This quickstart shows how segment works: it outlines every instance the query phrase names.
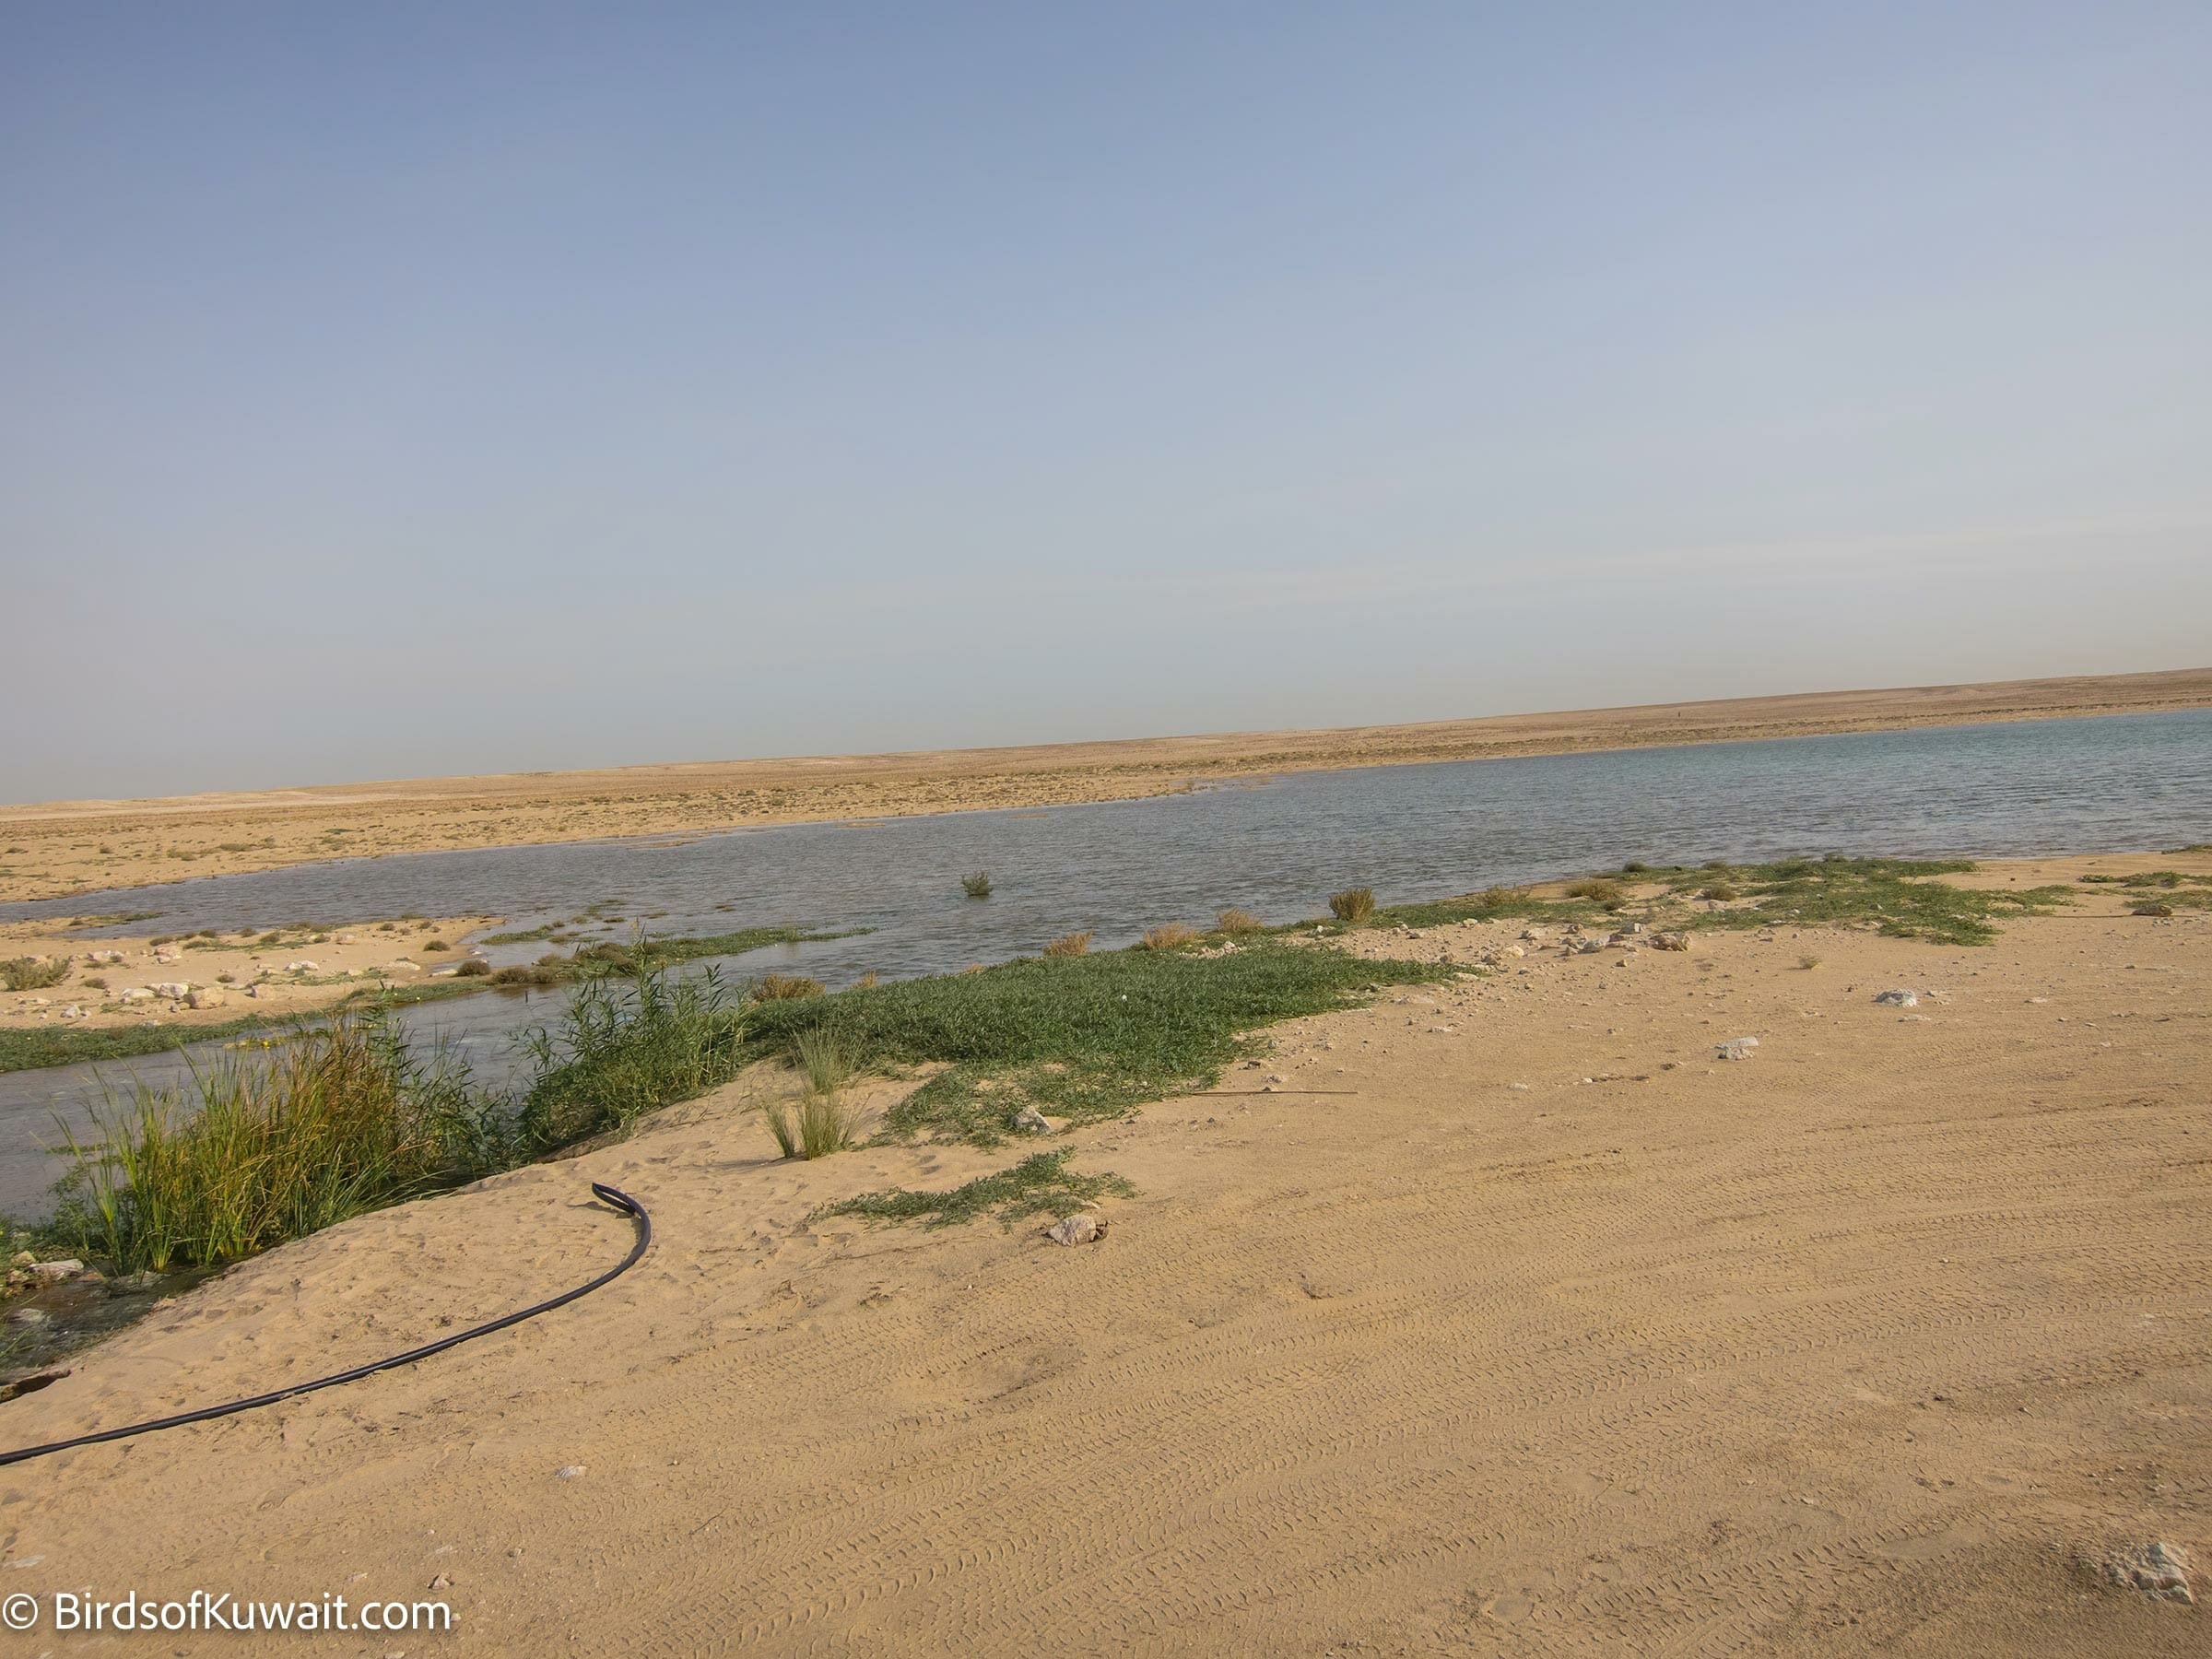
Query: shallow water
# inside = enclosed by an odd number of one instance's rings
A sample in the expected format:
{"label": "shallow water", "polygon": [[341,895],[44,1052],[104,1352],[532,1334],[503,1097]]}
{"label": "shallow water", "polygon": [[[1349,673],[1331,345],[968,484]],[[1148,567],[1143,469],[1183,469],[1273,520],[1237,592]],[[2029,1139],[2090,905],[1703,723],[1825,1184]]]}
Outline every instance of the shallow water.
{"label": "shallow water", "polygon": [[[2078,850],[2151,850],[2212,840],[2212,710],[2159,714],[1946,727],[1785,740],[1312,772],[1143,801],[742,831],[711,836],[427,853],[314,865],[1,907],[0,920],[159,910],[160,932],[358,921],[401,914],[501,913],[519,930],[606,908],[584,935],[622,937],[636,924],[658,933],[718,933],[759,924],[873,930],[861,937],[765,950],[723,964],[727,971],[800,971],[839,985],[870,971],[899,978],[1029,954],[1059,932],[1089,928],[1108,949],[1168,919],[1202,924],[1231,903],[1277,922],[1320,912],[1331,889],[1369,884],[1383,904],[1610,866],[1824,853],[2002,856]],[[91,1068],[67,1067],[0,1076],[0,1209],[32,1209],[53,1171],[39,1147],[57,1113],[79,1122]],[[509,1033],[558,1013],[560,994],[486,994],[412,1010],[412,1029],[447,1033],[484,1073],[510,1065]],[[182,1069],[175,1055],[104,1068],[153,1079]],[[959,878],[981,868],[993,877],[989,900],[967,900]],[[530,960],[548,946],[495,947],[494,962]]]}

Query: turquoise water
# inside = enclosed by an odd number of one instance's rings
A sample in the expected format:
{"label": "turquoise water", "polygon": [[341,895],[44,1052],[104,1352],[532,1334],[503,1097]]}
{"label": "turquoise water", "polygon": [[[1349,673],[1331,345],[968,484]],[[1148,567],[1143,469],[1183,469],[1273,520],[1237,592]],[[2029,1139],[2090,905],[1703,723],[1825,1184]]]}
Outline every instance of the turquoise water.
{"label": "turquoise water", "polygon": [[[617,938],[650,912],[653,932],[717,933],[757,924],[871,929],[865,936],[754,953],[731,965],[741,972],[800,970],[837,985],[870,970],[893,978],[1029,955],[1057,933],[1089,928],[1101,949],[1130,942],[1149,924],[1179,919],[1199,924],[1233,903],[1277,922],[1316,913],[1332,889],[1369,884],[1383,904],[1613,866],[1827,853],[2006,856],[2074,850],[2151,850],[2212,840],[2212,710],[2161,714],[1959,726],[1786,740],[1314,772],[1150,800],[745,831],[700,837],[430,853],[338,862],[0,907],[0,919],[158,910],[159,932],[423,914],[493,913],[524,929],[605,904],[626,919],[601,930]],[[49,1164],[35,1149],[59,1111],[74,1118],[92,1081],[86,1067],[0,1076],[0,1207],[24,1208],[43,1187]],[[557,997],[490,994],[416,1011],[415,1025],[446,1030],[488,1072],[506,1065],[512,1030],[557,1011]],[[959,877],[980,868],[993,877],[991,900],[966,900]],[[529,960],[546,946],[495,947],[493,961]],[[141,1077],[172,1071],[167,1058],[134,1063]]]}

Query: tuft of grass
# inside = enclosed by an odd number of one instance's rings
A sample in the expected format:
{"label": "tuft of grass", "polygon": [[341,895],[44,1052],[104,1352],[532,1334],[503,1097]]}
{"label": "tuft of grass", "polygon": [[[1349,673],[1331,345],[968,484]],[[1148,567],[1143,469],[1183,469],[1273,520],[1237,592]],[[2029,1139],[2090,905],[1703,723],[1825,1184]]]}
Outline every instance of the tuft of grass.
{"label": "tuft of grass", "polygon": [[137,1085],[127,1101],[110,1092],[88,1142],[64,1131],[72,1167],[60,1183],[54,1230],[124,1273],[235,1261],[365,1211],[403,1200],[502,1162],[506,1145],[500,1121],[468,1087],[465,1067],[441,1052],[427,1063],[413,1054],[382,1008],[344,1015],[321,1028],[297,1030],[263,1061],[229,1063],[194,1078],[189,1090]]}
{"label": "tuft of grass", "polygon": [[58,986],[68,977],[69,964],[66,959],[46,959],[26,956],[0,961],[0,984],[11,992],[25,992]]}
{"label": "tuft of grass", "polygon": [[1065,1213],[1089,1206],[1105,1196],[1133,1196],[1135,1188],[1124,1178],[1112,1173],[1080,1174],[1066,1168],[1072,1147],[1036,1154],[1008,1168],[947,1191],[886,1190],[823,1205],[808,1220],[852,1215],[880,1222],[920,1221],[933,1229],[962,1224],[992,1214],[1005,1226],[1030,1216]]}
{"label": "tuft of grass", "polygon": [[660,966],[640,961],[626,971],[605,970],[586,975],[564,1014],[559,1034],[536,1028],[522,1039],[535,1065],[520,1112],[522,1130],[529,1146],[547,1150],[598,1135],[622,1132],[647,1111],[705,1092],[734,1076],[745,1062],[746,1011],[731,1006],[712,968],[697,978],[672,980]]}
{"label": "tuft of grass", "polygon": [[992,883],[987,873],[979,871],[963,877],[960,884],[967,897],[972,900],[987,900],[992,894]]}
{"label": "tuft of grass", "polygon": [[[109,982],[102,976],[88,976],[81,982],[86,989],[103,991],[109,990]],[[218,980],[227,980],[231,976],[218,975]]]}
{"label": "tuft of grass", "polygon": [[491,965],[483,959],[472,957],[456,965],[455,975],[462,978],[488,977],[494,973]]}
{"label": "tuft of grass", "polygon": [[1328,902],[1332,914],[1340,922],[1355,926],[1364,924],[1374,916],[1376,907],[1371,888],[1362,887],[1344,889],[1330,895]]}
{"label": "tuft of grass", "polygon": [[858,1061],[839,1032],[830,1028],[818,1027],[799,1032],[794,1043],[794,1057],[799,1067],[806,1074],[808,1088],[818,1093],[834,1093],[843,1088],[857,1072]]}
{"label": "tuft of grass", "polygon": [[1232,907],[1218,911],[1216,919],[1216,931],[1235,937],[1241,937],[1265,932],[1265,925],[1260,917],[1245,910]]}
{"label": "tuft of grass", "polygon": [[787,1052],[805,1030],[831,1029],[874,1065],[942,1063],[948,1067],[889,1111],[883,1130],[889,1140],[928,1136],[993,1147],[1004,1139],[1011,1114],[1024,1102],[1079,1124],[1113,1116],[1145,1101],[1215,1085],[1227,1064],[1252,1052],[1243,1033],[1273,1021],[1340,1007],[1383,984],[1430,982],[1453,977],[1449,967],[1407,961],[1364,961],[1336,950],[1269,938],[1226,955],[1128,949],[1055,960],[1023,959],[974,973],[904,981],[804,1001],[761,1004],[748,1011],[755,1053]]}
{"label": "tuft of grass", "polygon": [[1588,900],[1606,911],[1617,910],[1626,903],[1625,890],[1616,882],[1602,878],[1586,878],[1571,883],[1563,889],[1567,898]]}
{"label": "tuft of grass", "polygon": [[1066,933],[1051,940],[1043,947],[1042,953],[1047,958],[1080,957],[1088,953],[1094,935],[1089,930]]}
{"label": "tuft of grass", "polygon": [[749,993],[754,1001],[762,1003],[816,998],[823,995],[825,988],[820,981],[808,977],[770,973],[762,976],[753,982]]}
{"label": "tuft of grass", "polygon": [[1822,962],[1823,958],[1814,954],[1804,954],[1799,957],[1797,966],[1802,971],[1810,971],[1818,968]]}
{"label": "tuft of grass", "polygon": [[1650,872],[1652,866],[1642,861],[1628,861],[1621,867],[1623,875],[1638,875]]}
{"label": "tuft of grass", "polygon": [[1712,883],[1701,888],[1698,896],[1703,900],[1723,902],[1735,901],[1742,897],[1741,891],[1733,885],[1725,883]]}
{"label": "tuft of grass", "polygon": [[1171,922],[1148,928],[1141,936],[1140,947],[1147,951],[1161,951],[1172,949],[1193,943],[1201,936],[1195,930],[1180,922]]}

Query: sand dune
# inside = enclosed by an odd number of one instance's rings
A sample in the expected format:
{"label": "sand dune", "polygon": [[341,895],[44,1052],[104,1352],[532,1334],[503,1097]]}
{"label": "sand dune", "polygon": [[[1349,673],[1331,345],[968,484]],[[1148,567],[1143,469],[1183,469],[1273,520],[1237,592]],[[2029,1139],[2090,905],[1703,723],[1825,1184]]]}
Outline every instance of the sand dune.
{"label": "sand dune", "polygon": [[[1354,1091],[1170,1101],[1076,1139],[1078,1163],[1134,1179],[1103,1244],[1068,1251],[987,1223],[937,1232],[806,1220],[821,1199],[888,1184],[952,1184],[1012,1155],[892,1148],[778,1164],[742,1081],[606,1148],[350,1223],[244,1265],[81,1359],[75,1376],[0,1408],[0,1438],[16,1444],[204,1402],[372,1357],[547,1293],[619,1256],[627,1227],[587,1201],[586,1180],[613,1180],[653,1206],[662,1240],[643,1265],[595,1298],[417,1368],[250,1416],[0,1471],[7,1590],[420,1596],[443,1577],[460,1629],[391,1650],[496,1653],[1053,1654],[2172,1653],[2212,1652],[2205,1611],[2105,1586],[2082,1562],[2151,1539],[2212,1556],[2212,1148],[2201,1095],[2212,1061],[2212,918],[2146,920],[2095,894],[2076,913],[2020,922],[1983,950],[1811,931],[1702,937],[1689,955],[1532,956],[1501,974],[1277,1028],[1274,1057],[1228,1081]],[[1518,931],[1505,924],[1365,938],[1376,952],[1471,954]],[[383,1653],[359,1639],[237,1638],[226,1653]],[[1994,866],[1989,881],[2068,879],[2097,860]],[[1935,993],[1912,1011],[1871,1001],[1892,984]],[[1714,1043],[1755,1034],[1756,1059],[1720,1064]]]}

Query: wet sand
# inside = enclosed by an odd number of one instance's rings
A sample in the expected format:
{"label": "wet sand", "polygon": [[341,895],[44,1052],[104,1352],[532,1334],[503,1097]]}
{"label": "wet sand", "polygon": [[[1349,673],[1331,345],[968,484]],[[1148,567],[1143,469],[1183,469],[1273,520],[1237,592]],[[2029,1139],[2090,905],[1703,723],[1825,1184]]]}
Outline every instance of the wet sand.
{"label": "wet sand", "polygon": [[[760,1075],[648,1122],[629,1141],[346,1224],[237,1268],[78,1360],[75,1375],[0,1408],[0,1440],[15,1445],[213,1401],[367,1359],[548,1294],[619,1258],[628,1226],[588,1201],[587,1181],[614,1181],[653,1206],[661,1241],[639,1269],[582,1303],[417,1367],[241,1418],[0,1471],[6,1588],[452,1599],[459,1630],[438,1639],[224,1637],[226,1653],[942,1654],[2175,1654],[2212,1653],[2206,1610],[2111,1586],[2096,1563],[2154,1539],[2195,1558],[2200,1605],[2212,1547],[2212,913],[2139,918],[2108,888],[1973,949],[1815,928],[1699,935],[1689,953],[1502,956],[1500,971],[1272,1029],[1273,1053],[1223,1084],[1245,1096],[1171,1100],[1071,1137],[1077,1166],[1131,1177],[1102,1244],[1070,1251],[987,1222],[938,1231],[806,1220],[821,1201],[888,1185],[953,1185],[1020,1152],[878,1147],[802,1165],[778,1162],[756,1111]],[[1357,935],[1374,954],[1476,957],[1516,944],[1518,924]],[[2070,859],[1991,865],[1978,880],[2031,886],[2145,861]],[[1755,1057],[1722,1063],[1714,1045],[1746,1035]],[[1923,994],[1912,1010],[1872,1000],[1900,985]]]}
{"label": "wet sand", "polygon": [[783,823],[1124,799],[1282,771],[1794,736],[1950,724],[2122,713],[2212,706],[2212,668],[2172,672],[1787,696],[1315,731],[1285,731],[895,754],[647,765],[600,771],[449,778],[129,801],[78,801],[0,808],[0,901],[34,900],[343,857],[640,835],[696,833]]}

